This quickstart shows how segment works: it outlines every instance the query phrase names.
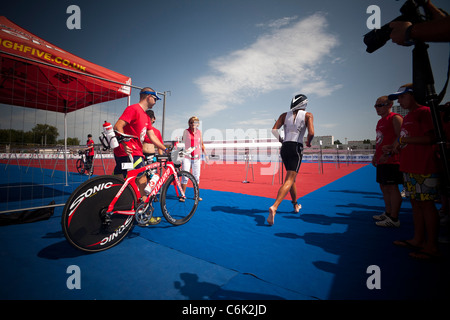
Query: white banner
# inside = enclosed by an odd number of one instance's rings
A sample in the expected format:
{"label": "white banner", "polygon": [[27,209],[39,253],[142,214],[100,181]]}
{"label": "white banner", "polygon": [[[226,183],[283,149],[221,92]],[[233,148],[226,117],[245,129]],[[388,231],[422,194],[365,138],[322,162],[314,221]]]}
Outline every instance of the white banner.
{"label": "white banner", "polygon": [[[20,160],[29,159],[27,160],[34,159],[48,160],[57,159],[64,159],[64,153],[50,154],[27,153],[0,153],[0,160],[13,160],[17,159]],[[112,159],[114,158],[113,154],[102,154],[104,155],[95,154],[94,158],[97,159]],[[79,159],[81,155],[67,154],[67,159]]]}

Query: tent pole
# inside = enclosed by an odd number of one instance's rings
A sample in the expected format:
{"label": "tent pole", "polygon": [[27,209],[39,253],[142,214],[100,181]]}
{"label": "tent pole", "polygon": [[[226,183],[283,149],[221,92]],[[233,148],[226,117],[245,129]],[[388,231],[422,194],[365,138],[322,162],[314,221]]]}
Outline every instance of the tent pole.
{"label": "tent pole", "polygon": [[163,95],[163,109],[162,122],[162,126],[161,135],[164,142],[165,129],[165,118],[166,100],[167,94],[171,94],[171,91],[165,91],[162,93],[159,92],[157,93]]}
{"label": "tent pole", "polygon": [[68,181],[68,172],[67,153],[67,102],[68,104],[67,100],[65,100],[64,117],[64,152],[65,170],[65,175],[66,185],[64,186],[68,187],[69,186]]}
{"label": "tent pole", "polygon": [[164,138],[165,122],[165,116],[166,100],[166,92],[164,92],[163,101],[163,111],[162,124],[162,128],[161,132],[162,134],[161,136],[164,142]]}

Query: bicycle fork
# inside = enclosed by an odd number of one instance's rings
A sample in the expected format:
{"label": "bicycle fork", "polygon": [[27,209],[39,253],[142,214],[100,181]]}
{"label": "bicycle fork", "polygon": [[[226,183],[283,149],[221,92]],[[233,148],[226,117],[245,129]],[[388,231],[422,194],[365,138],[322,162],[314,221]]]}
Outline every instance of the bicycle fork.
{"label": "bicycle fork", "polygon": [[182,187],[182,185],[178,175],[176,171],[172,165],[171,168],[172,172],[173,170],[174,180],[173,185],[175,189],[176,195],[178,199],[182,199],[185,200],[186,198],[186,196]]}

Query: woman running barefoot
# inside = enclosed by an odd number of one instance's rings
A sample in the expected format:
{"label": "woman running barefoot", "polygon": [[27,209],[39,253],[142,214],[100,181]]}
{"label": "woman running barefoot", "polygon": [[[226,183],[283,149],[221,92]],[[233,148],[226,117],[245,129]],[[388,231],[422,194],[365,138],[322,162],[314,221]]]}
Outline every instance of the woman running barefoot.
{"label": "woman running barefoot", "polygon": [[[311,148],[311,143],[314,136],[314,132],[313,117],[312,113],[305,111],[308,101],[307,97],[303,94],[299,94],[292,99],[290,112],[281,114],[272,129],[272,133],[282,142],[281,153],[282,160],[287,172],[285,181],[278,191],[277,197],[275,202],[269,209],[269,214],[267,221],[269,225],[273,225],[278,206],[290,191],[295,213],[299,212],[301,205],[297,203],[297,192],[295,182],[296,177],[300,168],[303,152],[303,140],[306,130],[308,131],[306,146]],[[278,131],[284,125],[285,139],[281,138]]]}

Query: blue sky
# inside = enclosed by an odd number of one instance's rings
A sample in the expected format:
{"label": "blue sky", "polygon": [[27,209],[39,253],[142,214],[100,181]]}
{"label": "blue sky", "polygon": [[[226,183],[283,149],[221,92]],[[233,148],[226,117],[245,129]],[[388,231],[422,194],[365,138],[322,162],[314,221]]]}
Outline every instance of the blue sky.
{"label": "blue sky", "polygon": [[[25,1],[17,0],[1,5],[0,14],[40,37],[80,57],[130,77],[135,86],[151,86],[159,91],[170,91],[166,105],[165,140],[178,136],[180,130],[186,128],[188,118],[195,115],[200,118],[205,140],[233,138],[237,135],[262,137],[270,135],[270,130],[280,113],[287,111],[293,94],[304,93],[309,97],[308,111],[314,114],[316,135],[332,135],[341,141],[375,139],[375,126],[378,119],[373,106],[379,96],[394,92],[403,84],[411,82],[411,47],[401,47],[390,42],[374,53],[366,54],[362,36],[369,31],[366,25],[368,5],[380,6],[382,25],[400,15],[399,9],[405,1],[385,0],[344,0],[340,1],[264,0],[140,1],[136,0],[120,1]],[[83,142],[89,130],[96,136],[104,119],[115,121],[125,106],[122,102],[94,107],[69,116],[69,136],[78,136]],[[445,80],[449,54],[449,44],[431,44],[429,51],[438,93],[442,88]],[[81,30],[70,30],[66,27],[67,7],[74,4],[81,8]],[[154,107],[157,118],[157,127],[161,129],[162,101]],[[434,0],[437,6],[450,11],[448,1]],[[59,128],[63,122],[46,115],[47,122],[56,121]],[[136,103],[138,99],[137,91],[133,89],[131,102]],[[101,109],[103,113],[94,117],[89,116]],[[450,100],[448,93],[444,101]]]}

